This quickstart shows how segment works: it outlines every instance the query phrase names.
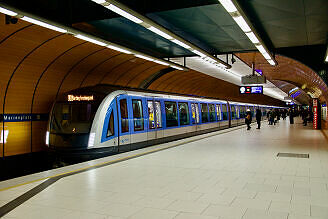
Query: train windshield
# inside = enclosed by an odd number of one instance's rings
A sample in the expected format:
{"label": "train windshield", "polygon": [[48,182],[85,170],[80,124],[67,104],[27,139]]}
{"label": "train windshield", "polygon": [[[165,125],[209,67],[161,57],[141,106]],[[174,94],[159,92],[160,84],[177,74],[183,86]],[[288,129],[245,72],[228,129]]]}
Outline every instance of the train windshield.
{"label": "train windshield", "polygon": [[56,103],[56,104],[53,110],[50,127],[52,133],[61,133],[65,134],[82,133],[89,133],[92,123],[94,117],[97,109],[93,104],[89,103],[73,103],[75,104],[67,103]]}

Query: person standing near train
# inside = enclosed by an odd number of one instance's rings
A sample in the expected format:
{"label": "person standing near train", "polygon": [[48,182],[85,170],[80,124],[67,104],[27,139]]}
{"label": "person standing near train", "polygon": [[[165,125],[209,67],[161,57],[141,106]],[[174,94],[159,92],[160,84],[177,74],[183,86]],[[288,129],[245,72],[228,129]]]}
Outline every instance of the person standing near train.
{"label": "person standing near train", "polygon": [[245,120],[245,124],[247,125],[247,130],[250,130],[251,128],[250,123],[251,125],[251,118],[252,118],[250,109],[247,109]]}
{"label": "person standing near train", "polygon": [[257,129],[260,129],[261,123],[261,118],[262,114],[260,109],[257,109],[256,112],[256,117],[257,125],[258,125]]}

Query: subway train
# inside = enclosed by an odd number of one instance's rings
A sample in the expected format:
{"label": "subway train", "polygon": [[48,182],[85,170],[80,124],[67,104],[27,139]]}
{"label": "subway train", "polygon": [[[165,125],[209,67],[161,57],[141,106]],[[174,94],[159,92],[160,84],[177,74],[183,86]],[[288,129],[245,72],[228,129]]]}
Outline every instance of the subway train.
{"label": "subway train", "polygon": [[271,108],[281,108],[273,106],[258,105],[199,97],[124,88],[106,85],[96,85],[96,86],[77,89],[66,93],[58,97],[51,110],[46,137],[46,143],[51,151],[64,155],[86,155],[118,153],[179,139],[232,127],[244,124],[247,109],[250,109],[254,116],[256,108],[260,108],[262,112],[262,118],[266,118],[267,111]]}

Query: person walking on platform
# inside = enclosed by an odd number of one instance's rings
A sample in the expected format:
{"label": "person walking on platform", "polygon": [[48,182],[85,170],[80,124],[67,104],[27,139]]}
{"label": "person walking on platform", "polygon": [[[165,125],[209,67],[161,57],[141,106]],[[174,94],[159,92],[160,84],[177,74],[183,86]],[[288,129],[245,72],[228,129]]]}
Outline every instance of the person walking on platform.
{"label": "person walking on platform", "polygon": [[294,114],[293,109],[290,109],[289,112],[290,124],[294,124]]}
{"label": "person walking on platform", "polygon": [[260,129],[261,123],[261,118],[262,114],[261,116],[261,111],[262,110],[258,109],[256,111],[256,117],[257,125],[258,125],[257,129]]}
{"label": "person walking on platform", "polygon": [[250,109],[247,109],[245,120],[245,124],[247,125],[247,130],[250,130],[251,128],[250,123],[251,125],[251,116],[252,118]]}
{"label": "person walking on platform", "polygon": [[268,117],[269,125],[273,125],[274,118],[274,114],[271,108],[270,111],[268,113]]}
{"label": "person walking on platform", "polygon": [[287,115],[287,110],[285,108],[282,112],[282,116],[283,120],[285,120]]}
{"label": "person walking on platform", "polygon": [[301,112],[302,116],[301,114],[302,117],[304,127],[305,126],[307,125],[307,120],[308,114],[307,110],[302,110]]}

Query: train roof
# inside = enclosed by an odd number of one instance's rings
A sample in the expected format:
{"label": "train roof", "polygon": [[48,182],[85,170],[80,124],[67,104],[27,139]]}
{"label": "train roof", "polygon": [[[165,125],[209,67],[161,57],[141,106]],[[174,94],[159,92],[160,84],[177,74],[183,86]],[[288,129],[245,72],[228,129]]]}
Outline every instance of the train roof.
{"label": "train roof", "polygon": [[166,92],[135,88],[112,85],[102,84],[98,84],[93,86],[84,87],[73,90],[64,93],[57,98],[57,101],[67,101],[67,94],[84,95],[96,95],[98,100],[103,99],[109,94],[115,91],[122,91],[122,93],[137,95],[144,95],[146,92],[148,96],[166,98],[173,98],[179,100],[179,99],[188,100],[195,100],[199,101],[200,99],[205,102],[228,102],[231,104],[235,104],[249,106],[256,106],[271,107],[275,107],[273,106],[263,105],[251,103],[237,102],[226,100],[222,100],[209,97],[200,96],[174,93]]}

